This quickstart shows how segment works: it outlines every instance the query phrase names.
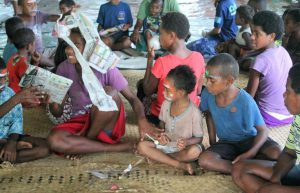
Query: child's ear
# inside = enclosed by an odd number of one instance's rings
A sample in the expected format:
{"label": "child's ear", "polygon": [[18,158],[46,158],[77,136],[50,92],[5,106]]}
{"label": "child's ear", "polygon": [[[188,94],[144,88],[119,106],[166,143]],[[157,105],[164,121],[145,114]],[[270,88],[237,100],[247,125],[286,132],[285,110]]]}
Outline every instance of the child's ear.
{"label": "child's ear", "polygon": [[275,41],[276,34],[274,33],[270,33],[272,34],[269,34],[271,38],[271,39]]}
{"label": "child's ear", "polygon": [[231,74],[227,79],[229,85],[232,85],[234,83],[235,79]]}

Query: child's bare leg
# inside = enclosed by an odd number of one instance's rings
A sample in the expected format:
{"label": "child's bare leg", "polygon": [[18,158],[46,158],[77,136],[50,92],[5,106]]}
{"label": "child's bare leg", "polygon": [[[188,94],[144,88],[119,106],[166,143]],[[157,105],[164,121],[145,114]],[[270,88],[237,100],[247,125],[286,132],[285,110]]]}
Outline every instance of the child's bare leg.
{"label": "child's bare leg", "polygon": [[147,44],[148,49],[149,49],[150,43],[151,38],[152,40],[152,35],[150,31],[148,30],[146,31],[145,32],[145,36]]}
{"label": "child's bare leg", "polygon": [[220,155],[211,151],[206,151],[202,153],[201,154],[198,161],[198,162],[201,168],[208,170],[216,171],[227,174],[230,174],[232,169],[232,165],[231,161],[223,159],[222,159]]}
{"label": "child's bare leg", "polygon": [[241,48],[235,43],[231,43],[230,45],[229,43],[228,49],[228,53],[233,56],[233,57],[237,59],[240,55],[240,52]]}
{"label": "child's bare leg", "polygon": [[274,142],[273,144],[259,152],[259,154],[255,157],[256,159],[267,160],[275,161],[278,160],[279,157],[281,153],[281,148],[278,144]]}
{"label": "child's bare leg", "polygon": [[27,148],[19,150],[18,150],[17,154],[17,158],[16,162],[19,163],[26,162],[42,158],[47,157],[50,153],[48,145],[45,139],[41,138],[34,137],[28,136],[26,136],[21,139],[21,140],[32,145],[32,148]]}
{"label": "child's bare leg", "polygon": [[175,159],[181,162],[189,162],[194,161],[198,159],[200,154],[202,151],[199,146],[195,145],[190,145],[192,146],[189,146],[185,149],[176,153],[170,154],[169,155]]}
{"label": "child's bare leg", "polygon": [[244,191],[248,193],[254,193],[258,191],[263,185],[265,183],[270,179],[273,172],[273,168],[274,162],[261,160],[245,160],[234,164],[232,174],[233,181]]}
{"label": "child's bare leg", "polygon": [[24,141],[18,141],[17,144],[17,150],[25,149],[29,149],[34,147],[33,146],[31,143]]}
{"label": "child's bare leg", "polygon": [[193,171],[191,165],[188,163],[183,163],[171,157],[157,149],[156,148],[154,143],[146,141],[145,141],[138,143],[138,152],[143,155],[155,161],[173,166],[177,168],[183,169],[191,174],[193,174]]}
{"label": "child's bare leg", "polygon": [[111,47],[113,51],[114,50],[120,50],[124,49],[129,48],[131,47],[131,43],[132,43],[129,37],[127,36],[123,36],[123,37],[113,43]]}
{"label": "child's bare leg", "polygon": [[114,40],[112,38],[108,37],[103,37],[102,40],[107,46],[111,48],[114,42]]}
{"label": "child's bare leg", "polygon": [[265,186],[264,186],[257,191],[257,193],[293,193],[300,192],[300,186],[284,186],[277,184],[269,184]]}

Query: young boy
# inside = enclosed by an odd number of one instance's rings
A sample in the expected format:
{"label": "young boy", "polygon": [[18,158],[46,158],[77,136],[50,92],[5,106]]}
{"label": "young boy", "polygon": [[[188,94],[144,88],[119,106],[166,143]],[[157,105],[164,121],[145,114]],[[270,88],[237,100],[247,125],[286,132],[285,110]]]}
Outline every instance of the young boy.
{"label": "young boy", "polygon": [[247,4],[253,8],[255,12],[256,13],[260,11],[268,10],[267,9],[267,0],[249,0]]}
{"label": "young boy", "polygon": [[216,3],[216,14],[214,24],[214,28],[210,31],[206,33],[203,33],[203,38],[200,39],[193,42],[189,43],[187,47],[191,50],[199,52],[206,58],[210,58],[216,54],[215,46],[216,47],[218,43],[228,41],[226,40],[234,39],[238,30],[238,28],[235,22],[236,9],[236,5],[235,0],[218,0]]}
{"label": "young boy", "polygon": [[235,165],[233,169],[233,181],[245,192],[250,193],[254,192],[261,193],[293,193],[300,192],[300,142],[300,83],[300,66],[299,63],[290,69],[284,96],[285,104],[291,114],[296,115],[290,131],[285,147],[276,164],[274,162],[259,160],[246,160]]}
{"label": "young boy", "polygon": [[102,5],[101,5],[98,16],[97,20],[98,26],[98,31],[106,30],[111,28],[115,28],[117,30],[106,36],[102,36],[102,39],[105,44],[114,50],[119,50],[123,49],[128,48],[131,46],[131,42],[129,37],[128,30],[132,25],[133,21],[130,8],[128,4],[119,0],[110,0],[109,2]]}
{"label": "young boy", "polygon": [[4,161],[8,161],[12,163],[18,163],[25,162],[45,157],[49,155],[49,149],[45,140],[44,139],[23,135],[23,116],[22,105],[19,103],[31,103],[32,105],[36,105],[40,104],[40,100],[43,98],[43,94],[35,88],[27,88],[15,95],[12,89],[8,88],[6,84],[8,73],[3,60],[0,57],[0,123],[1,127],[0,132],[0,163]]}
{"label": "young boy", "polygon": [[[234,164],[242,160],[261,156],[267,159],[276,160],[280,153],[280,149],[279,145],[268,137],[268,131],[265,125],[264,121],[254,100],[248,93],[242,89],[237,88],[234,83],[239,73],[239,67],[237,62],[231,55],[223,53],[212,58],[208,63],[205,75],[207,79],[206,89],[202,92],[200,110],[206,114],[206,118],[209,136],[210,147],[199,156],[199,166],[208,170],[218,171],[224,173],[230,174]],[[216,143],[216,135],[220,139]]]}
{"label": "young boy", "polygon": [[26,27],[25,26],[21,18],[17,17],[14,17],[7,19],[5,23],[5,28],[8,39],[8,40],[3,52],[3,58],[6,65],[11,56],[17,53],[17,49],[14,45],[12,41],[13,35],[18,29],[22,28]]}
{"label": "young boy", "polygon": [[72,0],[61,0],[59,3],[59,8],[62,14],[66,14],[71,12],[72,11],[79,6]]}
{"label": "young boy", "polygon": [[7,64],[7,69],[9,73],[9,87],[13,89],[15,93],[16,93],[20,92],[21,88],[20,89],[19,83],[22,77],[25,73],[28,67],[29,59],[30,56],[31,58],[31,64],[36,65],[38,65],[41,57],[35,50],[35,38],[34,34],[32,30],[28,28],[21,28],[14,33],[13,38],[13,42],[18,51],[17,54],[13,55],[9,60]]}
{"label": "young boy", "polygon": [[160,109],[162,104],[165,99],[163,94],[164,88],[163,84],[167,75],[169,71],[179,65],[184,64],[188,66],[194,71],[196,78],[196,84],[194,89],[189,95],[190,99],[195,105],[199,106],[200,102],[198,95],[201,91],[202,85],[202,75],[204,74],[205,68],[204,60],[201,54],[197,52],[193,52],[187,49],[185,45],[185,39],[189,33],[189,24],[188,20],[184,14],[177,12],[171,12],[162,17],[162,22],[160,28],[160,40],[161,47],[167,50],[170,54],[166,56],[158,58],[152,68],[154,53],[154,49],[149,50],[147,66],[143,82],[143,89],[146,96],[150,96],[155,93],[157,93],[157,98],[152,102],[151,107],[151,115],[148,117],[150,121],[157,125],[159,122],[158,115],[159,117]]}
{"label": "young boy", "polygon": [[197,106],[190,101],[188,94],[193,91],[196,83],[196,78],[191,68],[185,65],[181,65],[172,69],[168,74],[165,80],[164,85],[165,90],[164,91],[165,100],[161,108],[159,116],[160,122],[159,126],[164,132],[158,139],[159,144],[147,141],[140,142],[138,145],[138,152],[143,155],[153,160],[167,164],[184,170],[192,174],[193,172],[191,165],[188,162],[196,160],[202,151],[201,144],[203,135],[202,124],[202,117]]}

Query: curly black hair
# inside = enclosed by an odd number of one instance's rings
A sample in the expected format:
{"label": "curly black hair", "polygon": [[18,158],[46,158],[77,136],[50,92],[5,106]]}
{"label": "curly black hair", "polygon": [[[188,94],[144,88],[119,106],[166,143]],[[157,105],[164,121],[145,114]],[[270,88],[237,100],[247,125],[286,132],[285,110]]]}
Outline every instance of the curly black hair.
{"label": "curly black hair", "polygon": [[17,29],[24,28],[25,26],[22,19],[19,17],[15,16],[10,18],[5,21],[5,27],[6,33],[9,39],[12,40],[13,36],[13,35]]}
{"label": "curly black hair", "polygon": [[14,44],[17,49],[21,49],[26,48],[29,44],[34,42],[35,40],[35,35],[33,31],[31,29],[27,28],[20,28],[22,29],[18,29],[13,35],[13,36],[12,40]]}
{"label": "curly black hair", "polygon": [[169,12],[161,18],[162,21],[161,28],[169,32],[174,32],[180,40],[181,39],[186,39],[189,34],[190,25],[188,20],[186,16],[184,14],[177,12]]}
{"label": "curly black hair", "polygon": [[241,18],[245,20],[246,22],[250,23],[252,20],[255,13],[254,9],[250,6],[248,5],[241,5],[243,6],[239,6],[236,11],[237,11],[237,12]]}
{"label": "curly black hair", "polygon": [[289,18],[293,20],[293,21],[297,23],[298,22],[300,22],[300,9],[298,8],[294,8],[292,9],[288,9],[284,12],[283,17],[283,18],[287,16],[289,16]]}
{"label": "curly black hair", "polygon": [[186,65],[180,65],[170,70],[167,76],[167,78],[173,79],[174,81],[174,86],[179,90],[183,90],[188,94],[192,92],[195,88],[196,82],[196,77],[193,70],[188,66]]}
{"label": "curly black hair", "polygon": [[265,33],[267,34],[276,33],[275,40],[279,40],[282,36],[284,31],[284,24],[282,19],[279,15],[274,12],[270,11],[263,11],[256,13],[253,18],[253,24],[256,26],[260,26]]}
{"label": "curly black hair", "polygon": [[67,7],[71,7],[77,4],[72,0],[61,0],[59,3],[60,7],[62,5],[66,5]]}
{"label": "curly black hair", "polygon": [[291,81],[291,86],[294,91],[296,94],[300,94],[300,83],[299,85],[300,81],[300,63],[296,63],[290,70],[289,72],[289,76],[288,76]]}

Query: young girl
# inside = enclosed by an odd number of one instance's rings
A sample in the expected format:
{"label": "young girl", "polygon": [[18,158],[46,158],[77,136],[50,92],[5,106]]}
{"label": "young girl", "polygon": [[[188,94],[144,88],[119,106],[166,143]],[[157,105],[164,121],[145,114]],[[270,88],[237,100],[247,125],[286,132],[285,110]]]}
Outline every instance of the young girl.
{"label": "young girl", "polygon": [[284,18],[285,32],[285,36],[284,36],[282,44],[286,49],[289,53],[294,64],[298,62],[300,62],[300,9],[288,9],[283,17]]}
{"label": "young girl", "polygon": [[267,126],[279,126],[291,123],[293,118],[285,107],[283,98],[282,98],[285,88],[288,72],[292,65],[291,59],[287,51],[281,46],[276,46],[275,41],[281,38],[283,31],[283,21],[276,13],[269,11],[261,11],[256,14],[253,19],[252,37],[255,49],[263,49],[264,51],[257,56],[253,64],[251,64],[250,69],[249,81],[247,87],[247,92],[255,98],[261,113]]}
{"label": "young girl", "polygon": [[59,3],[59,8],[62,14],[66,14],[69,13],[75,9],[79,7],[79,5],[78,5],[72,0],[61,0]]}
{"label": "young girl", "polygon": [[165,90],[164,91],[165,100],[162,105],[159,117],[160,121],[159,127],[165,132],[161,136],[152,142],[146,141],[140,142],[138,145],[138,152],[143,155],[153,160],[163,163],[185,170],[191,174],[193,173],[192,167],[188,162],[196,160],[202,151],[201,143],[203,135],[202,124],[201,125],[202,118],[199,110],[196,105],[190,101],[188,94],[192,92],[196,83],[196,78],[191,68],[185,65],[181,65],[172,69],[168,74],[165,80],[164,85]]}

